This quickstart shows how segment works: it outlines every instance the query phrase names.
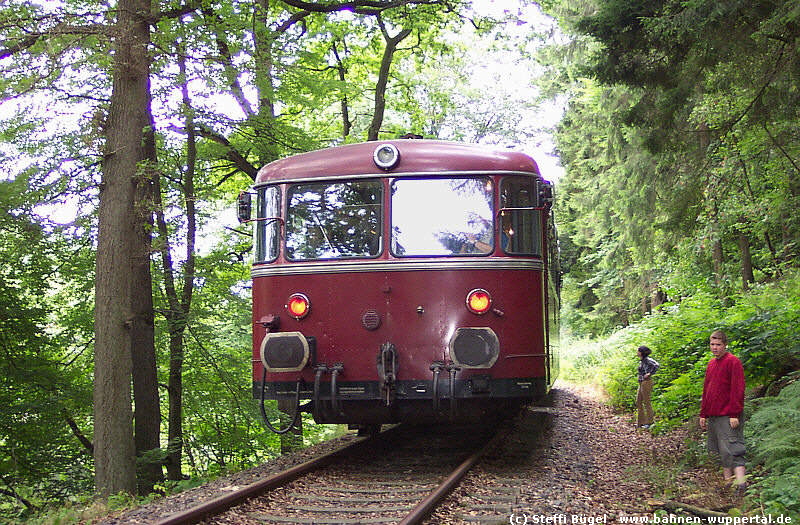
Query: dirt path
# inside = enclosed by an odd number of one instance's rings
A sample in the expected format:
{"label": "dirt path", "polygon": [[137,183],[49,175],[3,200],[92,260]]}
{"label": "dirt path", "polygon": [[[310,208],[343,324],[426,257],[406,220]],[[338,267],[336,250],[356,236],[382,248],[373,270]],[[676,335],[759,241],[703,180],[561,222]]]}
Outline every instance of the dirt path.
{"label": "dirt path", "polygon": [[[496,460],[480,469],[452,494],[446,506],[431,519],[428,523],[499,523],[502,517],[504,523],[552,523],[558,525],[569,523],[625,523],[629,516],[653,517],[654,507],[647,502],[664,494],[671,499],[707,508],[726,509],[735,505],[731,492],[721,485],[716,469],[696,468],[692,470],[673,468],[683,462],[690,431],[682,430],[658,437],[636,427],[632,416],[616,414],[590,391],[562,385],[552,392],[552,406],[528,410],[521,419],[519,436],[495,452]],[[485,512],[469,509],[486,508],[492,496],[488,496],[485,487],[500,483],[512,488],[517,498],[506,518],[500,511],[492,521]]]}
{"label": "dirt path", "polygon": [[[529,408],[519,418],[515,435],[492,454],[490,460],[469,474],[465,480],[449,497],[446,504],[425,523],[438,524],[510,523],[515,524],[549,523],[554,525],[608,523],[622,523],[627,516],[653,517],[653,508],[647,501],[665,493],[671,499],[707,508],[726,509],[736,505],[730,490],[723,486],[716,468],[676,469],[686,455],[690,431],[685,429],[657,437],[635,427],[633,416],[616,414],[593,391],[562,384],[553,391],[549,406]],[[172,512],[183,509],[237,486],[245,485],[276,471],[304,461],[329,448],[338,446],[353,436],[346,436],[275,460],[262,466],[222,478],[198,488],[117,515],[88,521],[108,525],[152,523]],[[479,516],[488,516],[494,519],[482,520]],[[691,437],[697,443],[699,434]]]}

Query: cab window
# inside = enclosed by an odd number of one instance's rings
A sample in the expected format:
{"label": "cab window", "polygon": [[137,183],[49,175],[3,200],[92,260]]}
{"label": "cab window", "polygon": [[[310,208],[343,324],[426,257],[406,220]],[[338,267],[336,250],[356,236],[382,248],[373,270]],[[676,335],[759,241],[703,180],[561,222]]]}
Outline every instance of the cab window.
{"label": "cab window", "polygon": [[499,212],[501,232],[501,246],[507,254],[542,256],[541,210],[534,209],[536,205],[535,190],[535,180],[531,177],[508,177],[502,180],[501,189],[501,208]]}
{"label": "cab window", "polygon": [[273,261],[277,258],[279,247],[280,217],[280,189],[274,185],[258,189],[257,196],[257,217],[255,233],[256,261],[261,262]]}

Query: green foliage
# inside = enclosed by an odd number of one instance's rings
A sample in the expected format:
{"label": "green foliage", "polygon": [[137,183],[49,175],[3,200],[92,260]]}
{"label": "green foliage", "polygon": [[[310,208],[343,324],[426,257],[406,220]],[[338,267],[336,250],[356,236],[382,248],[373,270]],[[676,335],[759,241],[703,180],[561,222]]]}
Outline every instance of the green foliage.
{"label": "green foliage", "polygon": [[570,343],[568,351],[561,356],[560,371],[560,377],[569,381],[591,384],[600,384],[598,373],[603,367],[606,358],[608,357],[605,351],[605,346],[590,340],[575,340]]}
{"label": "green foliage", "polygon": [[638,323],[618,332],[595,350],[575,361],[575,377],[590,373],[597,374],[613,405],[629,411],[633,407],[637,385],[635,375],[638,364],[636,348],[643,343],[653,349],[653,357],[660,362],[661,368],[655,377],[653,404],[658,416],[658,427],[669,427],[694,418],[698,413],[705,367],[709,358],[708,337],[713,329],[720,328],[728,333],[730,351],[743,360],[748,388],[767,387],[800,364],[800,336],[797,332],[797,311],[800,301],[796,288],[800,282],[800,275],[793,273],[782,281],[760,287],[749,294],[723,301],[709,294],[698,294],[676,305],[667,305],[661,313],[648,316]]}
{"label": "green foliage", "polygon": [[[643,343],[650,347],[662,367],[654,377],[653,403],[656,414],[655,432],[693,421],[697,418],[706,364],[711,357],[708,347],[708,336],[713,329],[721,328],[729,334],[729,350],[742,359],[749,393],[745,409],[746,418],[745,431],[749,455],[748,468],[751,484],[747,499],[765,513],[800,519],[800,379],[800,335],[797,331],[798,319],[800,273],[793,272],[781,281],[759,286],[749,293],[722,301],[707,293],[700,293],[675,305],[667,305],[662,313],[651,315],[573,357],[574,368],[570,378],[593,380],[603,385],[612,404],[622,410],[633,412],[637,385],[635,374],[638,363],[636,348]],[[698,442],[690,446],[686,459],[691,463],[707,463],[709,459]],[[767,391],[768,397],[752,397],[758,391]]]}
{"label": "green foliage", "polygon": [[800,170],[796,161],[800,147],[797,134],[798,74],[796,6],[787,0],[758,2],[658,0],[654,2],[603,0],[576,3],[552,0],[543,4],[570,35],[570,41],[542,52],[549,75],[541,83],[550,93],[566,93],[570,98],[568,110],[557,131],[557,147],[567,174],[559,186],[557,214],[570,265],[571,278],[565,280],[566,325],[578,337],[604,334],[637,321],[655,309],[654,293],[668,290],[677,298],[705,290],[722,297],[775,278],[796,266],[800,224],[796,212],[800,190]]}
{"label": "green foliage", "polygon": [[735,307],[731,308],[731,323],[729,330],[738,342],[739,354],[754,383],[767,385],[793,370],[797,370],[800,363],[800,340],[797,333],[797,326],[800,326],[800,303],[795,300],[800,292],[798,275],[795,271],[787,278],[773,285],[757,288],[754,293],[743,297]]}
{"label": "green foliage", "polygon": [[678,306],[667,306],[663,313],[646,317],[639,323],[619,332],[604,364],[603,385],[609,394],[611,403],[618,407],[630,409],[633,405],[637,388],[636,371],[638,364],[636,348],[644,343],[654,351],[653,357],[662,365],[655,379],[653,398],[654,405],[661,419],[668,419],[674,423],[682,421],[698,410],[703,375],[708,357],[708,336],[722,317],[718,301],[708,295],[701,294],[686,300]]}
{"label": "green foliage", "polygon": [[755,475],[755,490],[760,504],[768,514],[792,516],[795,520],[800,519],[800,382],[794,373],[793,382],[784,388],[777,396],[758,399],[753,401],[753,414],[745,428],[746,436],[754,461],[764,466],[767,474]]}
{"label": "green foliage", "polygon": [[[5,262],[0,268],[0,404],[3,408],[0,412],[0,488],[5,496],[0,502],[0,517],[12,518],[31,513],[37,508],[91,488],[91,462],[86,450],[74,437],[73,432],[88,432],[91,423],[85,408],[90,405],[91,387],[85,371],[91,360],[79,338],[72,339],[81,333],[80,322],[67,330],[58,314],[69,320],[80,319],[81,299],[61,304],[60,293],[76,282],[62,269],[75,266],[87,276],[85,253],[80,245],[74,245],[58,231],[47,232],[29,212],[32,195],[19,191],[24,181],[0,181],[0,258]],[[53,301],[59,301],[61,312],[52,309]]]}

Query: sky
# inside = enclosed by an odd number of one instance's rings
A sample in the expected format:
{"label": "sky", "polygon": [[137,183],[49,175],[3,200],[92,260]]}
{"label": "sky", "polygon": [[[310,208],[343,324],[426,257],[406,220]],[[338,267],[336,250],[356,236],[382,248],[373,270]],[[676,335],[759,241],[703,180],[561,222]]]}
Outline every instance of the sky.
{"label": "sky", "polygon": [[[532,59],[522,58],[520,54],[511,52],[505,53],[493,52],[490,60],[486,60],[486,47],[490,42],[477,43],[471,49],[475,64],[472,83],[490,90],[500,82],[508,89],[514,89],[513,96],[533,100],[538,93],[531,86],[532,80],[539,70],[539,66]],[[527,5],[519,0],[473,0],[473,7],[476,13],[500,18],[509,15],[518,17],[518,22],[506,24],[503,33],[522,39],[534,31],[557,34],[556,22],[543,14],[535,4]],[[536,160],[544,177],[556,182],[564,171],[555,155],[552,138],[548,132],[537,133],[533,139],[520,143],[501,145],[524,151]],[[563,111],[563,104],[543,104],[539,110],[524,116],[524,122],[535,122],[539,126],[552,128],[559,120]],[[62,223],[71,222],[74,212],[69,206],[62,206],[47,210],[50,219]],[[52,122],[58,127],[63,127],[75,119],[63,114]],[[8,117],[16,104],[0,104],[0,117]],[[8,153],[6,145],[0,144],[0,153]],[[0,173],[0,179],[7,178],[12,173]],[[54,133],[56,129],[48,124],[48,133]],[[48,104],[47,113],[55,109]],[[465,33],[469,31],[469,25],[465,23]],[[535,46],[534,41],[525,46]]]}
{"label": "sky", "polygon": [[[492,59],[486,61],[483,46],[475,46],[474,51],[474,60],[481,65],[476,68],[474,82],[492,84],[511,78],[521,98],[535,99],[539,94],[531,85],[535,77],[541,72],[541,68],[534,60],[515,53],[492,53]],[[502,31],[506,34],[522,40],[534,32],[551,35],[552,39],[563,39],[556,21],[542,12],[537,4],[516,0],[473,0],[473,8],[478,14],[489,15],[499,18],[506,16],[516,16],[519,22],[507,24]],[[511,146],[532,156],[536,161],[544,178],[557,183],[564,170],[556,154],[552,135],[548,132],[541,132],[534,139]],[[559,121],[565,108],[565,101],[554,101],[542,105],[524,119],[537,122],[543,127],[552,129]],[[532,55],[537,44],[537,40],[531,40],[524,45],[528,57]]]}

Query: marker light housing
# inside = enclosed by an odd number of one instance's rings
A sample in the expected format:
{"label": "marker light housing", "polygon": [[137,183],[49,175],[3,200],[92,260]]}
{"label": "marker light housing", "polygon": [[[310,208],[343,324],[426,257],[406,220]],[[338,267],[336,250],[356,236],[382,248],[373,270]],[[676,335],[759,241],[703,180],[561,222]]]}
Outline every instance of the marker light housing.
{"label": "marker light housing", "polygon": [[466,303],[468,310],[475,314],[482,315],[486,313],[490,310],[492,303],[491,295],[485,289],[473,289],[467,294]]}
{"label": "marker light housing", "polygon": [[308,297],[301,293],[295,293],[290,296],[287,301],[286,308],[289,315],[295,319],[301,319],[305,317],[309,314],[311,306]]}

